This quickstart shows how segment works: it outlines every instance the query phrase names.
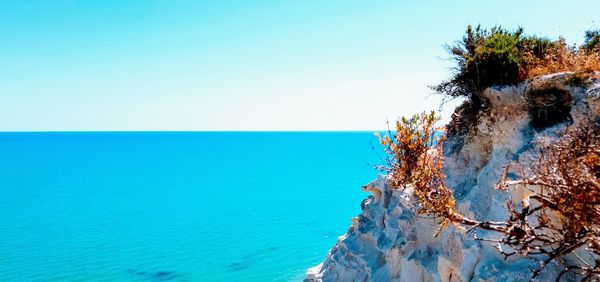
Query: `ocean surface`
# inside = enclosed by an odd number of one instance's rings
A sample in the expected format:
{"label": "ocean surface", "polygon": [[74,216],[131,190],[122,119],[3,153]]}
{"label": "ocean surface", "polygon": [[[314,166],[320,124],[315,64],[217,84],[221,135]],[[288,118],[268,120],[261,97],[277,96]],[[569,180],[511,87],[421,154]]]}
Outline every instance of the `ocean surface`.
{"label": "ocean surface", "polygon": [[372,132],[316,133],[116,132],[98,133],[0,133],[0,281],[300,281],[307,269],[321,262],[338,237],[347,231],[351,218],[360,212],[360,201],[368,195],[359,189],[379,173],[372,167],[380,162],[380,149]]}

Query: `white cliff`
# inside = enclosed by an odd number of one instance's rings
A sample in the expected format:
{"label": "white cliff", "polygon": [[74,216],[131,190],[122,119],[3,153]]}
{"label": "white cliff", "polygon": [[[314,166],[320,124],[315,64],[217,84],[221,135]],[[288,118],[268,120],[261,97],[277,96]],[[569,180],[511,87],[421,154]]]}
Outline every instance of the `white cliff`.
{"label": "white cliff", "polygon": [[[386,181],[386,176],[382,176],[362,188],[372,193],[361,203],[362,211],[354,220],[347,233],[340,237],[321,264],[308,270],[305,281],[528,281],[532,275],[531,269],[536,267],[534,260],[513,255],[506,260],[490,243],[474,240],[462,227],[452,226],[445,228],[435,237],[440,227],[433,219],[416,213],[413,196],[410,189],[394,190]],[[460,212],[480,220],[501,220],[507,217],[506,202],[509,198],[507,192],[495,190],[495,185],[504,166],[511,161],[525,162],[534,155],[540,140],[547,138],[560,138],[557,133],[566,127],[591,120],[600,121],[600,81],[597,73],[592,83],[583,85],[573,85],[569,83],[572,74],[565,73],[543,77],[514,86],[487,89],[484,94],[491,105],[490,110],[480,114],[475,127],[467,134],[450,135],[444,150],[448,188],[452,187]],[[571,94],[570,118],[557,124],[541,129],[532,126],[525,94],[532,88],[550,84]],[[559,266],[554,264],[546,267],[538,280],[545,281],[556,275]],[[478,230],[478,235],[490,237],[499,235]],[[516,190],[513,198],[518,199],[522,191]]]}

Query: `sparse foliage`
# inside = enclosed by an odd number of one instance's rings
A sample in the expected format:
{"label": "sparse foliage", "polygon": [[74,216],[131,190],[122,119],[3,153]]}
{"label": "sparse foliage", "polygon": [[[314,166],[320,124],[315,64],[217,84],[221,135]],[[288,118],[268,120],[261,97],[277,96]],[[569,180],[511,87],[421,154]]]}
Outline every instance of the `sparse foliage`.
{"label": "sparse foliage", "polygon": [[380,141],[389,157],[385,169],[389,176],[389,181],[395,189],[403,189],[407,187],[411,187],[419,201],[419,212],[428,214],[443,215],[452,213],[454,206],[454,199],[451,190],[447,188],[444,182],[443,163],[443,156],[440,151],[446,138],[440,127],[435,125],[439,119],[434,112],[414,115],[410,118],[403,118],[395,123],[395,132],[389,132],[387,136],[379,137]]}
{"label": "sparse foliage", "polygon": [[[557,280],[568,272],[579,274],[585,279],[600,278],[600,125],[593,123],[568,130],[558,142],[544,144],[539,151],[539,155],[526,167],[519,165],[515,168],[520,172],[521,178],[511,181],[508,176],[509,167],[507,167],[496,188],[506,190],[512,188],[527,189],[529,193],[523,201],[523,205],[519,210],[509,203],[510,218],[501,224],[506,229],[501,231],[504,235],[501,239],[494,241],[498,249],[506,256],[517,254],[533,258],[542,257],[539,268],[534,271],[534,278],[552,261],[562,260],[566,265]],[[584,255],[577,255],[576,250],[585,251]]]}

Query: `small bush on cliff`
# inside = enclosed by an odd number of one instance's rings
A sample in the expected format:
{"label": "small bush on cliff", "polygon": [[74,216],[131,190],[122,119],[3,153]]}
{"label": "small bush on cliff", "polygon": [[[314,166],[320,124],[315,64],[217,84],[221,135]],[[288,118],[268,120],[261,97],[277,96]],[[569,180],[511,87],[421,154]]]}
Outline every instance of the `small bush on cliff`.
{"label": "small bush on cliff", "polygon": [[600,29],[598,30],[589,30],[585,32],[585,41],[583,46],[581,47],[585,50],[590,53],[600,53]]}
{"label": "small bush on cliff", "polygon": [[558,39],[552,47],[545,50],[543,56],[539,57],[532,57],[530,54],[526,54],[527,60],[523,75],[524,79],[529,79],[537,76],[562,72],[575,72],[577,76],[585,76],[585,74],[600,70],[600,52],[589,52],[583,47],[570,46],[562,39]]}
{"label": "small bush on cliff", "polygon": [[396,189],[412,188],[415,196],[418,198],[419,213],[438,215],[444,218],[454,210],[454,198],[451,190],[447,188],[444,182],[445,175],[443,171],[443,156],[441,151],[445,138],[441,128],[436,125],[439,119],[432,110],[429,114],[425,113],[414,115],[410,118],[403,118],[395,123],[395,132],[390,131],[387,136],[378,136],[388,156],[384,170],[388,173],[390,184]]}
{"label": "small bush on cliff", "polygon": [[554,43],[544,38],[525,36],[522,27],[513,32],[498,26],[494,27],[489,30],[483,29],[479,26],[475,28],[468,26],[465,35],[461,41],[455,45],[447,47],[456,63],[455,73],[451,79],[433,87],[435,91],[453,97],[466,96],[476,103],[485,103],[479,94],[484,89],[493,85],[515,84],[524,79],[524,69],[529,60],[543,57],[547,49],[553,47]]}

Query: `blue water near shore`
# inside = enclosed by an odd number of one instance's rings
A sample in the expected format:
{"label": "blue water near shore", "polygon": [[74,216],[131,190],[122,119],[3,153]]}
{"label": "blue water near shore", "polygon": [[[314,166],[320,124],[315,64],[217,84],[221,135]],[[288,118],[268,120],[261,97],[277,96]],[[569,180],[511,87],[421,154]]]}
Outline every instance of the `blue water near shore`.
{"label": "blue water near shore", "polygon": [[308,268],[321,262],[339,235],[346,232],[351,218],[360,212],[359,202],[368,195],[360,190],[360,186],[375,178],[378,172],[372,166],[380,162],[377,141],[371,132],[327,133],[266,133],[134,132],[108,133],[0,133],[0,281],[300,281]]}

